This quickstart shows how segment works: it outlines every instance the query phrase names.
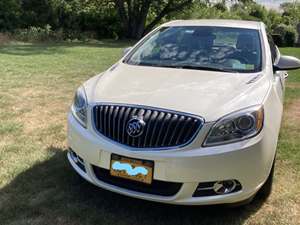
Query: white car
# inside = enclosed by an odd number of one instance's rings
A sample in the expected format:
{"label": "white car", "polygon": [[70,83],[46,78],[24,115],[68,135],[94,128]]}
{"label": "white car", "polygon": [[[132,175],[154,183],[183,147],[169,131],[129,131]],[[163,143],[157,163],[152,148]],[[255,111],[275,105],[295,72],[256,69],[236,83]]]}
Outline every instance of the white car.
{"label": "white car", "polygon": [[271,190],[276,150],[282,115],[286,70],[300,68],[300,61],[294,57],[282,56],[266,32],[265,25],[259,22],[228,20],[189,20],[185,21],[173,21],[162,25],[146,36],[132,48],[126,50],[123,58],[106,71],[86,81],[76,92],[74,102],[68,115],[68,159],[75,171],[88,181],[100,187],[114,192],[141,199],[173,204],[192,205],[226,204],[248,202],[258,193],[268,197]]}

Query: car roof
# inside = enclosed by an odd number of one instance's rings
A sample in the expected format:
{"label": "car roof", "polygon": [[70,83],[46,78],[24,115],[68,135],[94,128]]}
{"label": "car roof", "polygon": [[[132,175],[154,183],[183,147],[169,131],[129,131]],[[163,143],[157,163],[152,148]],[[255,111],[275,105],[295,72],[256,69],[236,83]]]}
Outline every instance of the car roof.
{"label": "car roof", "polygon": [[199,20],[179,20],[171,21],[162,25],[163,26],[211,26],[226,27],[239,28],[252,29],[256,29],[258,30],[262,28],[263,24],[262,22],[253,21],[241,20],[231,20],[213,19],[203,19]]}

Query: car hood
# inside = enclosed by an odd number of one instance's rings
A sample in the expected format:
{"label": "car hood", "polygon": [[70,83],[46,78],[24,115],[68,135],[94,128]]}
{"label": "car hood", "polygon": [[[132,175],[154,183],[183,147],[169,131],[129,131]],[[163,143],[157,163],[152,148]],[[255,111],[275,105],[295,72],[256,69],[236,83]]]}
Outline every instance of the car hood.
{"label": "car hood", "polygon": [[254,105],[261,104],[269,87],[269,82],[267,78],[260,73],[251,74],[241,73],[229,73],[199,70],[137,66],[129,65],[122,63],[118,63],[102,74],[94,77],[84,84],[89,103],[93,104],[103,102],[143,105],[168,109],[189,113],[201,116],[207,121],[214,121],[231,112]]}

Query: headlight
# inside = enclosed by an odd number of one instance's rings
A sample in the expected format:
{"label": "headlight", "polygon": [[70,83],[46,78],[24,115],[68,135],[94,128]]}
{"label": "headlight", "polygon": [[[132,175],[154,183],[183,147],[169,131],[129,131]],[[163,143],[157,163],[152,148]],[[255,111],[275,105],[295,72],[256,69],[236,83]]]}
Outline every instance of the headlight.
{"label": "headlight", "polygon": [[87,99],[85,91],[83,87],[81,87],[83,86],[79,87],[75,94],[74,99],[71,109],[74,116],[77,120],[82,126],[86,127],[87,121]]}
{"label": "headlight", "polygon": [[222,118],[214,124],[209,133],[203,145],[204,146],[211,146],[225,144],[240,141],[254,136],[258,134],[261,130],[263,126],[264,116],[263,106],[254,106],[228,115]]}

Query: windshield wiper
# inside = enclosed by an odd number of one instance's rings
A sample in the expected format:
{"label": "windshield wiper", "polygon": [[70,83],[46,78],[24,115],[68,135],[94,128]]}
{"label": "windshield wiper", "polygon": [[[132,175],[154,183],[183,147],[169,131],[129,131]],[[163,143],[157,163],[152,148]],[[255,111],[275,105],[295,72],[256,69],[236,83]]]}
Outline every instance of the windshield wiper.
{"label": "windshield wiper", "polygon": [[135,65],[146,66],[160,67],[175,68],[181,68],[173,65],[164,64],[161,64],[146,62],[141,62]]}
{"label": "windshield wiper", "polygon": [[202,70],[212,71],[229,72],[238,72],[233,70],[223,68],[213,67],[201,66],[193,65],[189,65],[171,64],[160,64],[148,62],[141,62],[135,65],[145,66],[162,67],[170,68],[185,69]]}
{"label": "windshield wiper", "polygon": [[192,65],[179,65],[181,66],[177,65],[179,66],[173,66],[177,68],[187,69],[202,70],[213,71],[228,72],[236,72],[236,71],[228,69],[215,67],[198,66]]}

